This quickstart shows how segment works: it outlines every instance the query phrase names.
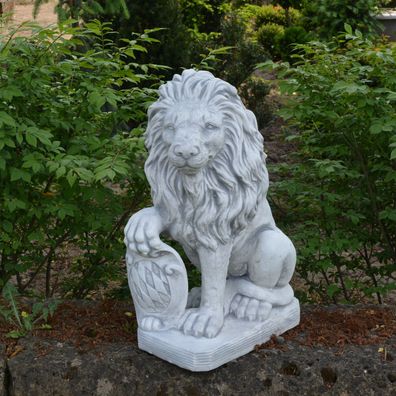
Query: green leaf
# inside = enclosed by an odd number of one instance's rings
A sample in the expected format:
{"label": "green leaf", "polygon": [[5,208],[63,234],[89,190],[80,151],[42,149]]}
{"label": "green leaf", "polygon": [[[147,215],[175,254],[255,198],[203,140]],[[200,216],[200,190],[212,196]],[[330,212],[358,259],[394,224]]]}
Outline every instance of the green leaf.
{"label": "green leaf", "polygon": [[25,331],[17,330],[13,330],[9,332],[6,335],[7,338],[18,339],[23,337],[26,336],[26,332]]}
{"label": "green leaf", "polygon": [[35,133],[34,133],[38,140],[42,143],[49,146],[51,145],[51,140],[50,140],[53,136],[50,132],[43,130],[36,130]]}
{"label": "green leaf", "polygon": [[30,315],[29,315],[25,317],[22,317],[23,326],[25,331],[28,332],[30,332],[33,328],[32,320],[31,319]]}
{"label": "green leaf", "polygon": [[100,110],[105,103],[106,101],[106,97],[101,93],[97,91],[92,91],[88,96],[88,100],[91,105]]}
{"label": "green leaf", "polygon": [[264,71],[272,71],[278,68],[279,68],[279,64],[274,62],[275,61],[269,60],[268,61],[261,63],[260,63],[256,65],[256,69],[261,69]]}
{"label": "green leaf", "polygon": [[293,80],[284,80],[286,81],[281,81],[279,82],[279,86],[281,93],[287,94],[291,94],[295,92],[296,88],[295,81]]}
{"label": "green leaf", "polygon": [[19,97],[24,96],[22,91],[18,88],[10,85],[5,87],[0,90],[0,97],[7,101],[9,101],[13,99],[15,97]]}
{"label": "green leaf", "polygon": [[42,302],[37,302],[33,304],[32,311],[32,316],[33,318],[37,318],[40,314],[43,309],[44,305]]}
{"label": "green leaf", "polygon": [[330,298],[331,298],[336,294],[338,294],[341,290],[336,284],[332,284],[327,287],[327,293]]}
{"label": "green leaf", "polygon": [[134,50],[147,53],[147,49],[144,47],[138,44],[134,44],[132,48],[134,49],[132,50]]}
{"label": "green leaf", "polygon": [[392,150],[390,157],[391,160],[395,160],[396,158],[396,148]]}
{"label": "green leaf", "polygon": [[2,225],[4,230],[9,233],[11,233],[13,230],[13,224],[10,222],[6,220],[4,220]]}
{"label": "green leaf", "polygon": [[76,168],[75,171],[79,177],[83,180],[88,182],[92,181],[94,177],[93,172],[87,169],[81,168]]}
{"label": "green leaf", "polygon": [[56,171],[55,173],[57,178],[60,178],[66,174],[66,170],[67,171],[65,166],[61,165]]}
{"label": "green leaf", "polygon": [[26,171],[21,169],[15,168],[11,168],[10,171],[10,180],[12,181],[23,180],[27,182],[30,182],[31,180],[31,175]]}
{"label": "green leaf", "polygon": [[14,148],[16,147],[15,143],[12,139],[8,138],[4,140],[5,145],[9,147]]}
{"label": "green leaf", "polygon": [[68,204],[64,204],[58,211],[57,213],[58,217],[62,220],[67,216],[72,217],[74,217],[76,211],[76,207],[72,205]]}
{"label": "green leaf", "polygon": [[10,211],[10,212],[14,212],[17,209],[26,209],[26,203],[16,198],[12,198],[12,199],[6,201],[6,205]]}
{"label": "green leaf", "polygon": [[27,143],[32,146],[35,147],[37,146],[37,140],[36,136],[32,133],[27,131],[25,137]]}
{"label": "green leaf", "polygon": [[374,123],[370,126],[369,131],[373,134],[377,134],[382,132],[383,125],[382,124],[377,122],[378,123]]}
{"label": "green leaf", "polygon": [[116,175],[115,173],[112,169],[108,168],[96,172],[95,176],[95,180],[98,181],[102,181],[108,178],[108,179],[112,180],[115,176]]}
{"label": "green leaf", "polygon": [[348,82],[346,81],[340,81],[336,83],[335,83],[333,87],[330,92],[332,93],[336,93],[338,92],[351,94],[358,93],[365,93],[368,91],[368,87],[366,85]]}
{"label": "green leaf", "polygon": [[16,135],[16,139],[18,143],[18,144],[22,144],[23,140],[23,135],[21,131],[17,131],[15,137]]}
{"label": "green leaf", "polygon": [[390,92],[388,95],[388,100],[393,101],[395,101],[396,99],[396,92]]}
{"label": "green leaf", "polygon": [[346,32],[347,33],[351,35],[353,34],[352,28],[351,25],[350,25],[346,23],[344,25],[344,29]]}
{"label": "green leaf", "polygon": [[73,170],[70,170],[67,174],[66,178],[70,186],[72,187],[77,179],[77,175],[75,174]]}
{"label": "green leaf", "polygon": [[379,214],[379,218],[382,220],[387,220],[396,221],[396,209],[389,209],[391,208],[383,210]]}
{"label": "green leaf", "polygon": [[3,124],[13,127],[17,126],[16,125],[15,121],[10,115],[3,111],[0,111],[0,125]]}

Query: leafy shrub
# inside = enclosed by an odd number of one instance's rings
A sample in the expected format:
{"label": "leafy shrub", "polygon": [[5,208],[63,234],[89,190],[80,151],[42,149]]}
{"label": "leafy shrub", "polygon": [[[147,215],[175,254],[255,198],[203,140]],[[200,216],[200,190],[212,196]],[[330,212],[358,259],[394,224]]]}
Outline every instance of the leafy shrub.
{"label": "leafy shrub", "polygon": [[307,32],[302,26],[291,26],[284,29],[284,34],[278,37],[275,43],[275,50],[278,56],[283,60],[288,61],[292,63],[293,59],[292,55],[294,55],[299,51],[295,48],[297,44],[302,44],[306,43],[312,39],[312,35]]}
{"label": "leafy shrub", "polygon": [[[216,48],[221,19],[226,11],[231,9],[231,5],[223,0],[118,0],[114,1],[98,0],[84,0],[76,2],[69,0],[59,0],[56,7],[60,21],[72,17],[84,23],[97,19],[103,22],[111,22],[112,29],[119,33],[119,38],[129,38],[133,32],[143,33],[145,30],[157,28],[154,36],[157,40],[156,44],[152,46],[149,55],[143,52],[137,55],[137,60],[142,63],[150,63],[166,65],[170,68],[162,71],[166,80],[171,78],[174,73],[199,62],[202,54]],[[48,0],[36,0],[36,7]]]}
{"label": "leafy shrub", "polygon": [[238,86],[249,77],[254,70],[257,63],[263,62],[268,59],[268,54],[260,43],[256,42],[252,37],[247,30],[247,20],[237,12],[233,12],[228,14],[223,18],[221,27],[222,39],[220,44],[224,46],[232,46],[233,48],[228,55],[224,57],[224,61],[222,65],[217,68],[216,73],[233,85]]}
{"label": "leafy shrub", "polygon": [[292,25],[300,23],[301,18],[301,14],[297,9],[291,8],[286,9],[280,6],[267,5],[267,6],[258,7],[257,11],[256,20],[256,27],[258,28],[265,24],[275,24],[279,25],[284,26]]}
{"label": "leafy shrub", "polygon": [[[179,0],[119,0],[115,1],[97,0],[84,0],[76,2],[71,0],[58,0],[56,8],[59,20],[62,21],[70,17],[84,23],[98,19],[103,22],[111,22],[111,28],[118,33],[118,40],[131,37],[134,32],[142,33],[146,30],[157,28],[154,36],[158,41],[151,47],[150,56],[143,52],[136,54],[138,61],[142,63],[150,63],[166,65],[171,68],[163,71],[168,79],[173,73],[198,61],[201,47],[196,45],[195,36],[191,33],[193,26],[189,27],[184,21],[183,9]],[[38,6],[42,3],[50,0],[35,0]],[[123,41],[118,41],[118,45],[123,45]]]}
{"label": "leafy shrub", "polygon": [[298,248],[299,258],[298,271],[310,288],[310,292],[323,300],[340,301],[359,301],[363,295],[370,296],[376,295],[379,302],[388,291],[396,288],[395,276],[396,262],[396,52],[394,47],[377,44],[363,38],[360,32],[352,33],[351,27],[347,25],[348,32],[341,48],[335,43],[328,44],[315,42],[302,46],[301,64],[294,68],[283,67],[288,79],[281,84],[285,92],[292,93],[292,100],[281,114],[299,129],[288,137],[297,143],[298,153],[294,160],[276,167],[277,175],[283,177],[283,181],[276,181],[271,191],[271,198],[275,206],[281,211],[283,220]]}
{"label": "leafy shrub", "polygon": [[339,33],[344,31],[344,23],[348,24],[354,29],[358,29],[362,32],[370,35],[380,33],[380,24],[376,18],[378,0],[357,0],[353,1],[347,0],[319,0],[315,1],[305,0],[303,12],[306,25],[308,30],[315,30],[321,37],[326,39],[335,36]]}
{"label": "leafy shrub", "polygon": [[30,312],[24,311],[19,305],[17,300],[19,296],[18,290],[9,281],[4,287],[2,291],[2,296],[4,300],[4,304],[0,304],[0,315],[5,321],[13,326],[13,329],[5,335],[10,338],[18,338],[26,336],[28,333],[37,328],[44,329],[51,329],[51,326],[47,323],[49,318],[52,317],[58,305],[58,302],[54,300],[50,300],[42,302],[37,302],[33,303]]}
{"label": "leafy shrub", "polygon": [[236,9],[239,16],[245,23],[249,23],[251,21],[255,21],[256,16],[260,13],[261,9],[261,6],[257,5],[250,4],[246,4]]}
{"label": "leafy shrub", "polygon": [[249,109],[255,113],[258,123],[259,129],[263,128],[268,121],[272,118],[273,114],[273,110],[271,106],[266,99],[271,89],[270,83],[266,80],[260,77],[252,75],[243,82],[239,88],[239,92],[245,104]]}
{"label": "leafy shrub", "polygon": [[255,36],[257,40],[268,52],[273,59],[277,59],[290,60],[290,54],[293,50],[293,44],[299,44],[307,42],[310,37],[303,27],[299,26],[301,22],[301,13],[297,10],[293,8],[284,8],[279,5],[276,6],[267,6],[257,7],[260,9],[255,20],[256,31]]}
{"label": "leafy shrub", "polygon": [[285,26],[286,24],[286,16],[285,11],[283,7],[277,6],[268,5],[266,6],[259,7],[258,12],[256,16],[256,26],[259,27],[265,24],[270,24],[268,23],[275,24]]}
{"label": "leafy shrub", "polygon": [[146,29],[159,28],[164,28],[156,32],[154,37],[159,41],[151,47],[150,54],[142,53],[138,56],[139,62],[161,64],[170,67],[169,72],[165,74],[166,78],[170,78],[175,72],[179,72],[181,68],[190,66],[191,63],[198,61],[199,56],[199,52],[192,51],[194,43],[189,28],[184,21],[183,16],[183,10],[178,0],[127,0],[127,6],[131,18],[126,18],[119,14],[115,17],[111,14],[100,15],[100,20],[105,21],[112,20],[112,28],[120,34],[120,37],[128,38],[134,32],[142,32]]}
{"label": "leafy shrub", "polygon": [[285,28],[280,25],[272,23],[262,25],[257,32],[257,41],[273,55],[275,56],[277,43],[283,38],[285,32]]}
{"label": "leafy shrub", "polygon": [[[63,276],[58,262],[64,250],[74,250],[73,273],[67,285],[75,296],[83,297],[92,289],[115,277],[119,272],[124,249],[121,237],[121,229],[130,213],[138,208],[149,192],[141,166],[144,153],[140,124],[145,120],[147,107],[154,97],[153,90],[139,87],[157,79],[150,74],[159,68],[154,65],[145,65],[127,61],[152,41],[147,33],[124,41],[124,46],[117,48],[111,38],[114,34],[106,23],[92,22],[83,29],[67,27],[39,29],[30,37],[2,37],[0,41],[0,184],[0,289],[15,275],[20,292],[26,290],[41,278],[40,288],[50,297]],[[80,44],[87,40],[92,44],[89,50]]]}
{"label": "leafy shrub", "polygon": [[219,29],[221,19],[225,12],[231,11],[231,5],[226,0],[179,0],[182,11],[184,23],[190,28],[195,29],[200,32],[209,33],[218,31]]}

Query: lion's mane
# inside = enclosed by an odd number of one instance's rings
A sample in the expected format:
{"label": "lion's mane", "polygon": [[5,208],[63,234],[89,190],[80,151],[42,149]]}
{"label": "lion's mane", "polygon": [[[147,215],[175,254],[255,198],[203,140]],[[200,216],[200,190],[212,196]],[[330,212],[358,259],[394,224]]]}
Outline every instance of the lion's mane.
{"label": "lion's mane", "polygon": [[[246,109],[233,86],[205,71],[186,70],[180,75],[175,75],[171,81],[159,88],[160,98],[150,106],[148,113],[148,125],[145,137],[149,155],[145,165],[145,171],[151,186],[154,205],[166,213],[168,223],[182,222],[182,237],[193,249],[197,243],[214,250],[218,244],[226,244],[242,230],[255,215],[259,201],[265,198],[268,187],[268,174],[266,169],[262,135],[258,131],[256,119],[253,113]],[[201,177],[191,184],[191,179],[180,173],[168,160],[168,146],[164,141],[162,136],[164,115],[177,104],[198,99],[202,105],[215,110],[223,115],[223,125],[226,133],[225,146],[202,171]]]}

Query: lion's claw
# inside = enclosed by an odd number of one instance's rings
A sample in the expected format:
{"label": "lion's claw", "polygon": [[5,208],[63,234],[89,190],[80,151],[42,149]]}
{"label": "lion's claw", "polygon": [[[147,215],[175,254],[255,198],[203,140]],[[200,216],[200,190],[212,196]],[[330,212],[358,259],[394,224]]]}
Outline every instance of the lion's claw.
{"label": "lion's claw", "polygon": [[181,317],[179,328],[187,335],[192,335],[196,337],[201,337],[214,338],[219,332],[223,326],[224,318],[222,312],[217,312],[212,311],[199,308],[197,309],[191,309],[187,310],[185,314]]}
{"label": "lion's claw", "polygon": [[163,324],[161,320],[159,318],[151,316],[148,316],[143,318],[140,324],[140,326],[143,330],[150,331],[156,331],[160,330],[163,326]]}

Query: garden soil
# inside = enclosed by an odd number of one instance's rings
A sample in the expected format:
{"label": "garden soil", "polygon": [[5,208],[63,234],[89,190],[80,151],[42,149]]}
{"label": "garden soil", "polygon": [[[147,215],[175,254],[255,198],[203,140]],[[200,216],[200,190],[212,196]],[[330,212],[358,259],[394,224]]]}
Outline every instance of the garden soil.
{"label": "garden soil", "polygon": [[[273,348],[282,349],[288,348],[285,341],[308,347],[337,347],[341,351],[346,345],[378,345],[385,344],[386,340],[396,335],[396,307],[375,305],[370,306],[362,305],[347,306],[337,305],[324,307],[305,305],[302,309],[300,325],[279,337],[274,337],[267,343],[257,347],[258,350],[262,348],[269,349]],[[136,344],[136,335],[137,325],[132,303],[113,300],[87,301],[65,301],[57,309],[55,315],[48,321],[52,329],[46,330],[34,330],[32,335],[39,338],[71,343],[75,347],[84,351],[92,349],[101,344],[120,342]],[[7,337],[7,333],[12,329],[11,325],[0,319],[0,344],[6,345],[6,355],[11,358],[22,351],[18,341]]]}

